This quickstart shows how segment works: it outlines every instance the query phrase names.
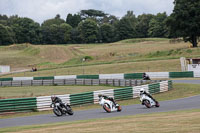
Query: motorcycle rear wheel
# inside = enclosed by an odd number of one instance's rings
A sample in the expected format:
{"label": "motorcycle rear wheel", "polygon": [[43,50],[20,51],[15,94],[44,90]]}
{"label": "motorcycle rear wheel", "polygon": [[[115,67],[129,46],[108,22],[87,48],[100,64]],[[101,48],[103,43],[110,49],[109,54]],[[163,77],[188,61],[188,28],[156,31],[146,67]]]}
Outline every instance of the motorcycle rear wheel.
{"label": "motorcycle rear wheel", "polygon": [[121,106],[118,106],[117,109],[118,113],[119,112],[122,110]]}
{"label": "motorcycle rear wheel", "polygon": [[73,115],[74,113],[70,106],[68,105],[65,107],[67,108],[67,112],[69,115]]}
{"label": "motorcycle rear wheel", "polygon": [[147,100],[146,100],[143,102],[144,104],[147,108],[151,108],[150,102]]}
{"label": "motorcycle rear wheel", "polygon": [[111,111],[110,105],[106,103],[106,105],[105,103],[103,107],[106,112],[110,113]]}
{"label": "motorcycle rear wheel", "polygon": [[62,116],[63,115],[61,111],[59,109],[55,108],[53,108],[53,111],[56,116]]}
{"label": "motorcycle rear wheel", "polygon": [[160,107],[159,101],[158,103],[156,100],[156,105],[154,106],[159,107]]}

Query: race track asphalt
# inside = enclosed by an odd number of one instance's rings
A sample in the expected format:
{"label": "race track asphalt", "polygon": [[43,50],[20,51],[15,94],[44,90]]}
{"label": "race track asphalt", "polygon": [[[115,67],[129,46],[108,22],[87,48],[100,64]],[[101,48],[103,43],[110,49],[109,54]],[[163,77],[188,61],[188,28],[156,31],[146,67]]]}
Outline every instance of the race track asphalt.
{"label": "race track asphalt", "polygon": [[200,80],[196,80],[192,79],[194,80],[172,80],[174,84],[175,83],[181,83],[194,84],[200,84]]}
{"label": "race track asphalt", "polygon": [[67,116],[58,117],[53,114],[38,115],[34,116],[21,117],[4,119],[0,119],[0,128],[9,127],[19,126],[30,125],[35,125],[59,122],[67,122],[80,120],[84,120],[101,118],[105,118],[121,116],[134,115],[139,114],[143,114],[161,112],[165,112],[179,110],[195,109],[199,109],[200,107],[200,95],[196,95],[198,96],[194,96],[180,99],[165,101],[161,101],[160,103],[160,107],[158,108],[152,108],[148,109],[144,106],[139,104],[134,105],[122,106],[122,112],[118,112],[106,113],[102,108],[100,109],[93,109],[89,110],[75,111],[73,116],[65,115]]}

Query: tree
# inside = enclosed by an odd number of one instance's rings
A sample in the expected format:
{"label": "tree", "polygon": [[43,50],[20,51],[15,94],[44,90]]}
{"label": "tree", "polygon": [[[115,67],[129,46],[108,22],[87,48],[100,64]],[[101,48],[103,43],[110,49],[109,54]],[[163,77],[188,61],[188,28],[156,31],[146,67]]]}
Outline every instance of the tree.
{"label": "tree", "polygon": [[78,29],[79,28],[73,28],[71,31],[71,32],[70,36],[71,40],[70,42],[74,44],[79,43],[81,43],[81,38],[80,33]]}
{"label": "tree", "polygon": [[78,14],[73,14],[75,15],[69,14],[68,14],[66,19],[66,23],[67,23],[73,27],[74,28],[78,26],[78,25],[81,21],[81,16]]}
{"label": "tree", "polygon": [[10,24],[12,29],[15,34],[17,44],[18,43],[28,43],[26,42],[31,43],[38,43],[36,44],[40,43],[40,27],[39,23],[34,22],[32,19],[28,18],[20,18],[16,17],[18,18],[13,18],[13,19]]}
{"label": "tree", "polygon": [[132,11],[128,11],[126,15],[120,19],[120,20],[116,25],[115,27],[117,32],[117,37],[119,40],[128,39],[132,38],[137,37],[137,33],[136,28],[137,20],[135,16]]}
{"label": "tree", "polygon": [[66,20],[61,19],[59,14],[57,14],[55,18],[51,19],[49,19],[43,22],[42,25],[43,26],[49,26],[53,24],[59,25],[66,22],[64,21]]}
{"label": "tree", "polygon": [[169,26],[170,32],[171,33],[176,33],[173,35],[176,35],[178,37],[183,37],[184,41],[192,43],[193,47],[197,47],[198,42],[197,41],[197,40],[200,35],[200,1],[198,0],[174,0],[174,9],[167,21],[167,25]]}
{"label": "tree", "polygon": [[42,35],[43,41],[43,43],[50,44],[57,44],[57,43],[61,44],[65,43],[64,38],[65,31],[64,33],[61,27],[63,27],[64,29],[65,25],[61,26],[62,24],[66,24],[64,20],[60,18],[60,17],[59,13],[55,18],[51,19],[49,19],[43,22],[41,28]]}
{"label": "tree", "polygon": [[112,15],[106,15],[108,16],[104,16],[101,21],[101,24],[103,24],[107,23],[113,25],[114,25],[114,23],[119,21],[119,20],[116,16]]}
{"label": "tree", "polygon": [[115,37],[114,32],[114,27],[112,25],[108,24],[103,24],[102,26],[101,24],[100,30],[102,43],[103,42],[109,43],[114,41],[114,35]]}
{"label": "tree", "polygon": [[137,31],[138,33],[138,37],[140,37],[144,38],[148,37],[148,31],[150,27],[149,28],[149,24],[151,20],[154,16],[151,14],[141,14],[143,15],[139,15],[137,19],[138,21],[137,25],[136,26]]}
{"label": "tree", "polygon": [[167,28],[165,24],[165,22],[167,18],[167,15],[164,11],[164,13],[158,13],[157,15],[153,17],[149,23],[148,36],[153,37],[167,37],[167,32],[168,34]]}
{"label": "tree", "polygon": [[78,29],[80,33],[80,38],[81,38],[83,43],[95,43],[97,40],[98,31],[98,27],[96,22],[90,19],[87,19],[83,21],[80,23],[79,22]]}
{"label": "tree", "polygon": [[0,25],[0,45],[5,45],[14,43],[14,34],[11,28],[7,26],[5,26],[1,24]]}
{"label": "tree", "polygon": [[59,28],[59,32],[61,35],[61,42],[62,44],[66,44],[70,42],[71,41],[71,37],[70,36],[72,28],[69,24],[64,23],[60,25]]}
{"label": "tree", "polygon": [[7,23],[8,17],[5,15],[1,15],[0,13],[0,24],[7,25]]}
{"label": "tree", "polygon": [[107,15],[103,12],[103,11],[91,9],[87,10],[81,10],[80,14],[82,18],[86,19],[88,18],[92,18],[103,17]]}
{"label": "tree", "polygon": [[105,12],[98,10],[90,9],[88,10],[82,10],[80,11],[80,15],[82,20],[89,19],[87,18],[94,20],[98,25],[102,24],[103,19],[109,14],[103,13]]}

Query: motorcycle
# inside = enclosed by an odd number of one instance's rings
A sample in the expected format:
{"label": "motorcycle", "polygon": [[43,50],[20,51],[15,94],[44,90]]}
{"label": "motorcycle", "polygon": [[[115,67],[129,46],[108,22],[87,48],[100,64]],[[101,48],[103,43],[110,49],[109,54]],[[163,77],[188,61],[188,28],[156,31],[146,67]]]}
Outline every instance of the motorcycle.
{"label": "motorcycle", "polygon": [[67,104],[53,103],[52,102],[51,106],[53,109],[53,111],[56,116],[60,116],[68,114],[71,115],[75,114],[74,113],[71,107],[69,107],[71,106]]}
{"label": "motorcycle", "polygon": [[111,112],[116,111],[120,112],[122,110],[120,105],[116,103],[116,105],[113,103],[114,102],[108,99],[103,98],[105,97],[100,97],[99,100],[99,104],[104,107],[103,108],[106,112],[110,113]]}
{"label": "motorcycle", "polygon": [[160,106],[159,102],[155,101],[151,98],[145,94],[140,94],[140,100],[142,104],[143,105],[144,105],[148,108],[155,107],[159,107]]}

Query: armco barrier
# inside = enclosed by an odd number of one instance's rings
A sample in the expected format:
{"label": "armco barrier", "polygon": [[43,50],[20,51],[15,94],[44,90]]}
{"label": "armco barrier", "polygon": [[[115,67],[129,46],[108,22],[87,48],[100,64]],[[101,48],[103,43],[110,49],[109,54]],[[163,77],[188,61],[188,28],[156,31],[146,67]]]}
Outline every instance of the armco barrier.
{"label": "armco barrier", "polygon": [[[90,75],[66,75],[58,76],[40,77],[22,77],[4,78],[0,78],[0,81],[10,81],[27,80],[53,80],[64,79],[62,80],[69,79],[67,80],[72,79],[142,79],[142,77],[143,73],[129,73],[125,74],[121,73],[119,74],[108,74]],[[160,79],[165,78],[163,79],[170,78],[176,78],[193,77],[200,77],[200,71],[188,71],[186,72],[144,72],[152,79]]]}
{"label": "armco barrier", "polygon": [[34,86],[50,86],[56,85],[54,86],[61,85],[104,85],[119,86],[123,86],[121,87],[128,86],[135,86],[143,84],[152,83],[157,82],[162,80],[133,80],[115,79],[50,79],[48,80],[22,80],[4,81],[0,81],[0,86]]}
{"label": "armco barrier", "polygon": [[[73,106],[75,105],[92,104],[98,103],[98,95],[101,94],[114,97],[115,100],[124,100],[139,97],[139,92],[141,88],[143,88],[148,92],[152,94],[158,93],[160,92],[164,92],[172,89],[172,81],[161,81],[163,82],[149,84],[137,86],[121,88],[105,90],[100,90],[92,92],[88,92],[76,94],[72,94],[58,95],[57,96],[61,98],[64,103],[67,103]],[[36,109],[39,111],[46,110],[50,110],[51,99],[50,96],[39,96],[41,97],[32,98],[28,98],[8,99],[4,99],[0,100],[0,113],[9,112],[15,112],[24,111],[22,112],[29,111],[35,111]]]}
{"label": "armco barrier", "polygon": [[99,75],[77,75],[77,79],[99,79]]}
{"label": "armco barrier", "polygon": [[12,81],[14,79],[12,78],[0,78],[0,81]]}
{"label": "armco barrier", "polygon": [[124,100],[133,98],[133,88],[132,87],[128,87],[126,88],[114,89],[114,98],[117,100]]}
{"label": "armco barrier", "polygon": [[190,77],[194,77],[194,75],[193,71],[189,71],[187,72],[169,72],[169,77],[172,78],[179,78]]}
{"label": "armco barrier", "polygon": [[36,102],[37,104],[36,99],[37,98],[19,98],[15,99],[4,99],[0,100],[0,113],[7,112],[21,112],[36,111],[37,107]]}
{"label": "armco barrier", "polygon": [[93,93],[94,92],[86,92],[86,93],[72,94],[70,96],[70,104],[73,105],[77,105],[88,104],[92,104],[94,101],[93,96],[94,98]]}
{"label": "armco barrier", "polygon": [[143,73],[133,73],[129,74],[124,74],[124,79],[142,79],[143,77]]}
{"label": "armco barrier", "polygon": [[149,84],[149,92],[150,94],[154,94],[160,92],[160,83],[155,83],[153,84]]}

